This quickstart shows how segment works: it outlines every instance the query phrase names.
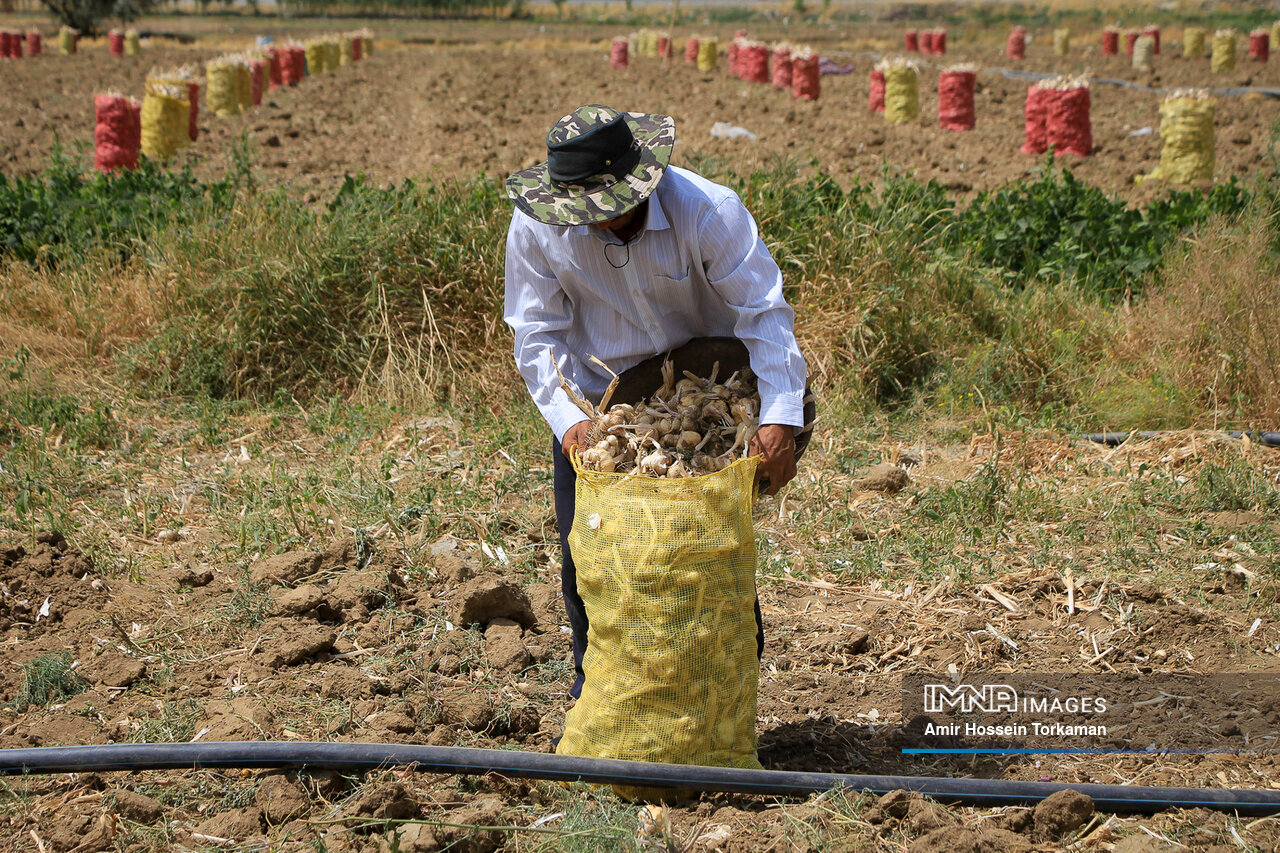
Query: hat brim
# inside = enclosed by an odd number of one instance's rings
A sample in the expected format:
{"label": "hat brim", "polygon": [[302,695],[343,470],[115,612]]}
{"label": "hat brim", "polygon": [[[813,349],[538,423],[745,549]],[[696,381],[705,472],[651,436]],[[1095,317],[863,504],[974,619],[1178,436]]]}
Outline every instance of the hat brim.
{"label": "hat brim", "polygon": [[521,211],[538,221],[552,225],[565,226],[595,224],[619,217],[645,200],[655,189],[669,163],[674,141],[674,120],[670,116],[640,113],[622,113],[640,147],[638,163],[621,179],[572,185],[562,185],[549,180],[547,162],[512,173],[505,182],[508,195]]}

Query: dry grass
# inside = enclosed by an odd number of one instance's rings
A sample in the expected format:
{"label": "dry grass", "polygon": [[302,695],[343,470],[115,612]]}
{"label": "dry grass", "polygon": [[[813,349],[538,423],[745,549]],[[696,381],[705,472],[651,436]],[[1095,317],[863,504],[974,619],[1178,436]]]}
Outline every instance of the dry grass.
{"label": "dry grass", "polygon": [[1141,360],[1166,373],[1178,387],[1199,389],[1205,407],[1218,419],[1274,430],[1280,421],[1280,279],[1271,256],[1272,227],[1259,217],[1237,229],[1220,224],[1205,231],[1182,255],[1171,262],[1164,287],[1131,313],[1126,333],[1117,343],[1117,352]]}

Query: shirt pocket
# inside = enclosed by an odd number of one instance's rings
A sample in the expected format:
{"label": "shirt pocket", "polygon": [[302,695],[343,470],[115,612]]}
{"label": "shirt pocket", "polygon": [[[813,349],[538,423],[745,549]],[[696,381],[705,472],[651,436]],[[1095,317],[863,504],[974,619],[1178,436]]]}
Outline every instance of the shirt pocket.
{"label": "shirt pocket", "polygon": [[652,277],[656,289],[660,291],[667,291],[672,289],[683,290],[689,286],[691,277],[691,266],[687,265],[682,268],[677,267],[676,269],[663,272],[655,272]]}

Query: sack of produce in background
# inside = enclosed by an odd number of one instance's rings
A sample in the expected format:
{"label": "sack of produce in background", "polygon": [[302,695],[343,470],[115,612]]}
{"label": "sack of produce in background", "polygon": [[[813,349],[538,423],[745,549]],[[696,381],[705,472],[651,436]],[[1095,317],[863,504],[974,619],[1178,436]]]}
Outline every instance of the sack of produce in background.
{"label": "sack of produce in background", "polygon": [[885,120],[892,124],[901,124],[913,121],[918,117],[919,110],[918,77],[915,65],[905,58],[897,57],[889,57],[885,62],[883,70],[885,81]]}
{"label": "sack of produce in background", "polygon": [[938,109],[939,125],[944,129],[958,131],[971,130],[975,124],[975,107],[974,98],[976,83],[976,67],[970,64],[958,64],[944,69],[940,72],[938,87]]}
{"label": "sack of produce in background", "polygon": [[1025,58],[1026,36],[1026,32],[1024,28],[1020,27],[1014,27],[1007,36],[1006,43],[1006,57],[1010,59],[1020,60]]}
{"label": "sack of produce in background", "polygon": [[1185,27],[1183,33],[1184,58],[1200,58],[1204,56],[1206,30],[1200,27]]}
{"label": "sack of produce in background", "polygon": [[792,92],[794,97],[815,102],[820,96],[820,79],[819,56],[807,47],[801,47],[792,53]]}
{"label": "sack of produce in background", "polygon": [[772,54],[772,83],[775,88],[782,90],[790,89],[792,85],[791,45],[784,43],[780,43],[774,46]]}
{"label": "sack of produce in background", "polygon": [[1212,42],[1211,70],[1215,73],[1224,73],[1235,69],[1236,58],[1236,32],[1233,28],[1215,30]]}
{"label": "sack of produce in background", "polygon": [[1119,30],[1113,27],[1108,27],[1103,30],[1101,44],[1101,53],[1105,56],[1111,56],[1118,55],[1120,33]]}
{"label": "sack of produce in background", "polygon": [[1199,89],[1173,91],[1160,105],[1160,134],[1163,144],[1159,166],[1149,175],[1140,177],[1139,181],[1156,180],[1183,183],[1212,180],[1215,159],[1214,142],[1214,118],[1217,104],[1208,91]]}
{"label": "sack of produce in background", "polygon": [[95,168],[105,173],[119,169],[132,169],[136,167],[140,153],[141,131],[129,98],[117,93],[110,93],[95,96],[94,102],[95,118],[95,149],[94,154]]}

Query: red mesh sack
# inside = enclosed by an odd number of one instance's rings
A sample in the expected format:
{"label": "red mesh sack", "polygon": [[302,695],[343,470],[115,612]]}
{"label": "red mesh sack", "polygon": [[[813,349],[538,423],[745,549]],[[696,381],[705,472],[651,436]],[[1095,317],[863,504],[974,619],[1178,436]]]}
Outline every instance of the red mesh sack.
{"label": "red mesh sack", "polygon": [[[140,120],[136,119],[128,98],[118,95],[99,95],[94,97],[95,127],[94,133],[95,143],[94,161],[96,169],[106,172],[122,169],[133,169],[137,166],[140,143]],[[134,125],[136,120],[139,124],[136,133]]]}
{"label": "red mesh sack", "polygon": [[770,79],[768,67],[769,55],[767,47],[763,45],[746,45],[740,50],[739,61],[743,79],[750,82],[763,83],[768,83]]}
{"label": "red mesh sack", "polygon": [[12,52],[11,43],[11,34],[7,31],[0,31],[0,58],[9,58]]}
{"label": "red mesh sack", "polygon": [[38,32],[32,31],[27,33],[27,45],[29,55],[33,57],[42,54],[42,35]]}
{"label": "red mesh sack", "polygon": [[[281,50],[278,48],[271,48],[268,52],[268,79],[269,89],[274,89],[282,86],[282,73]],[[360,43],[360,39],[353,39],[353,51],[357,49]]]}
{"label": "red mesh sack", "polygon": [[783,90],[790,89],[792,85],[792,65],[789,47],[778,47],[773,52],[772,59],[773,63],[772,82],[774,87]]}
{"label": "red mesh sack", "polygon": [[1267,62],[1269,59],[1269,32],[1264,31],[1260,32],[1251,32],[1250,37],[1249,56],[1261,62]]}
{"label": "red mesh sack", "polygon": [[112,56],[122,56],[124,52],[124,34],[118,31],[112,31],[108,33],[109,53]]}
{"label": "red mesh sack", "polygon": [[936,30],[932,42],[932,52],[938,55],[942,55],[946,53],[946,42],[947,34],[946,30]]}
{"label": "red mesh sack", "polygon": [[672,55],[670,37],[661,35],[657,38],[657,45],[659,58],[671,58]]}
{"label": "red mesh sack", "polygon": [[189,127],[188,127],[189,139],[193,142],[198,140],[198,133],[199,83],[193,80],[188,80],[187,83],[189,107]]}
{"label": "red mesh sack", "polygon": [[610,59],[610,67],[613,69],[624,69],[628,67],[628,41],[624,38],[616,38],[611,42]]}
{"label": "red mesh sack", "polygon": [[934,33],[930,30],[926,30],[919,33],[918,40],[918,46],[920,51],[927,54],[933,53],[933,43]]}
{"label": "red mesh sack", "polygon": [[1047,115],[1050,90],[1034,85],[1029,87],[1024,109],[1024,121],[1025,141],[1020,151],[1026,154],[1043,154],[1048,148]]}
{"label": "red mesh sack", "polygon": [[282,85],[288,86],[292,86],[297,84],[299,78],[295,76],[296,72],[296,68],[294,60],[294,53],[292,47],[280,48],[281,58],[280,65]]}
{"label": "red mesh sack", "polygon": [[869,98],[869,110],[876,112],[883,112],[885,109],[885,78],[882,70],[873,69],[871,73],[870,91]]}
{"label": "red mesh sack", "polygon": [[684,54],[684,60],[686,64],[692,64],[696,65],[700,43],[699,39],[691,37],[686,42]]}
{"label": "red mesh sack", "polygon": [[939,76],[939,123],[942,128],[949,130],[963,131],[973,129],[975,122],[974,94],[976,81],[976,73],[968,70],[943,70]]}
{"label": "red mesh sack", "polygon": [[290,47],[290,53],[291,63],[293,70],[293,85],[297,85],[306,75],[306,61],[305,50],[301,45]]}
{"label": "red mesh sack", "polygon": [[1055,154],[1072,154],[1078,156],[1089,156],[1092,146],[1090,111],[1090,90],[1086,85],[1063,90],[1048,90],[1051,94],[1047,107],[1047,128],[1048,140],[1055,148]]}
{"label": "red mesh sack", "polygon": [[16,59],[21,59],[24,55],[24,35],[20,32],[12,32],[10,35],[10,42],[9,57]]}
{"label": "red mesh sack", "polygon": [[1017,28],[1010,31],[1006,41],[1006,58],[1020,60],[1025,58],[1025,53],[1026,35],[1025,30]]}
{"label": "red mesh sack", "polygon": [[[352,61],[360,61],[363,57],[363,43],[364,39],[361,37],[356,37],[352,39]],[[278,83],[274,85],[279,85]]]}
{"label": "red mesh sack", "polygon": [[794,96],[805,100],[816,101],[820,94],[820,83],[819,58],[816,54],[806,57],[792,59],[792,91]]}
{"label": "red mesh sack", "polygon": [[136,98],[127,98],[127,104],[129,109],[130,123],[129,128],[131,135],[131,146],[140,152],[141,146],[142,127],[141,114],[142,101]]}
{"label": "red mesh sack", "polygon": [[1126,55],[1132,57],[1134,50],[1134,46],[1138,37],[1142,34],[1137,31],[1126,31],[1124,36]]}
{"label": "red mesh sack", "polygon": [[1101,51],[1103,55],[1117,55],[1119,43],[1119,32],[1113,29],[1103,30],[1102,39]]}
{"label": "red mesh sack", "polygon": [[1142,35],[1150,36],[1153,40],[1153,53],[1158,56],[1161,52],[1160,28],[1157,26],[1150,26],[1142,30]]}
{"label": "red mesh sack", "polygon": [[914,30],[909,30],[904,33],[904,50],[911,52],[920,52],[919,33]]}
{"label": "red mesh sack", "polygon": [[732,76],[740,77],[739,64],[739,58],[740,46],[737,39],[730,42],[728,49],[728,61],[729,71]]}
{"label": "red mesh sack", "polygon": [[262,60],[254,60],[250,62],[251,76],[251,105],[256,106],[261,104],[266,74],[266,62]]}

